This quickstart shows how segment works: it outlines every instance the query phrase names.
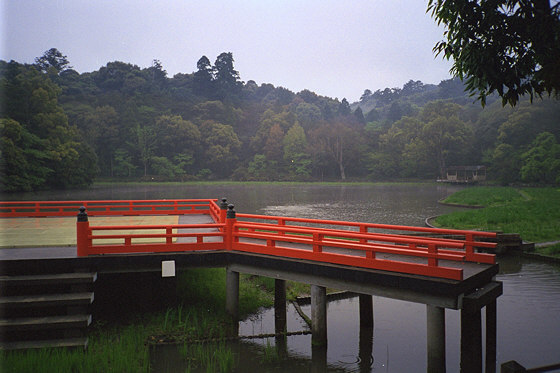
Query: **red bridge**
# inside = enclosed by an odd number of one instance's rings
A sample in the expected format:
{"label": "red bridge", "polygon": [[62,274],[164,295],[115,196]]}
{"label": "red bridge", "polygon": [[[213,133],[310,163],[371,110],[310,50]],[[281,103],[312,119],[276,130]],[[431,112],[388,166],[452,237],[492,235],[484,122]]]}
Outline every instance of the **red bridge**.
{"label": "red bridge", "polygon": [[[464,274],[460,264],[465,262],[495,264],[495,256],[491,254],[477,253],[476,248],[494,248],[497,244],[480,240],[497,237],[495,233],[486,232],[323,220],[234,213],[232,204],[228,207],[224,200],[218,205],[217,200],[205,199],[176,200],[92,201],[0,202],[0,217],[27,217],[72,216],[83,206],[77,222],[77,256],[112,254],[158,252],[175,252],[205,250],[230,250],[300,259],[456,280],[463,280]],[[122,226],[91,226],[87,216],[119,216],[158,215],[190,215],[196,223],[184,224]],[[135,230],[152,233],[111,233],[115,231],[131,231]],[[151,243],[141,242],[151,238]],[[452,238],[437,238],[445,235]]]}
{"label": "red bridge", "polygon": [[[66,216],[77,216],[75,253],[63,258],[25,258],[1,260],[0,272],[13,272],[44,268],[47,260],[51,267],[57,266],[87,269],[95,273],[137,271],[163,271],[163,261],[171,261],[179,267],[208,266],[225,266],[227,270],[227,310],[235,318],[237,314],[238,282],[240,272],[272,277],[279,281],[292,280],[312,284],[312,296],[319,309],[314,312],[313,341],[326,344],[326,305],[324,297],[326,287],[423,303],[427,305],[428,343],[428,371],[445,371],[445,308],[461,309],[461,371],[479,371],[482,361],[481,309],[486,306],[486,363],[495,365],[496,299],[502,292],[501,283],[493,280],[499,269],[494,255],[478,252],[478,248],[485,250],[494,248],[496,243],[486,241],[497,238],[495,233],[487,232],[377,224],[236,213],[233,205],[228,205],[226,199],[181,199],[173,200],[0,202],[0,218]],[[149,225],[93,225],[88,217],[103,216],[139,216],[143,215],[179,215],[179,224]],[[275,296],[286,298],[281,290]],[[17,248],[2,251],[18,252]]]}

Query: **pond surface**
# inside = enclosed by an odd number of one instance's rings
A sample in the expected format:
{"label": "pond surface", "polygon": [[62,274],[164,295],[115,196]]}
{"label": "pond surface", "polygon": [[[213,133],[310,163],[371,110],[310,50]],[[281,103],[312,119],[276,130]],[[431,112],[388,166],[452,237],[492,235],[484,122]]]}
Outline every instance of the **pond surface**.
{"label": "pond surface", "polygon": [[[213,198],[227,197],[238,212],[325,219],[422,226],[426,217],[450,212],[457,208],[439,205],[437,201],[460,189],[460,187],[436,184],[388,184],[354,185],[282,184],[169,185],[100,186],[88,190],[5,195],[3,199],[30,200],[58,200]],[[517,257],[501,257],[498,279],[504,283],[504,294],[498,298],[498,314],[497,357],[498,365],[514,359],[526,367],[531,368],[560,362],[560,266]],[[327,370],[349,372],[420,372],[426,370],[426,305],[378,297],[374,297],[373,360],[365,364],[359,360],[359,324],[358,297],[328,303],[328,331]],[[237,344],[234,349],[237,361],[242,361],[236,371],[303,372],[312,368],[311,335],[296,335],[287,338],[287,359],[271,359],[267,357],[275,338],[256,339]],[[460,331],[460,311],[446,310],[446,345],[448,373],[459,371]],[[267,309],[240,323],[240,335],[250,335],[274,332],[274,310]],[[305,324],[292,305],[288,306],[288,331],[306,330]],[[154,363],[155,371],[163,371],[167,363],[177,360],[181,365],[181,358],[170,358],[169,351],[162,351]],[[310,316],[310,306],[303,306],[303,311]],[[185,371],[185,366],[174,366],[180,371]]]}

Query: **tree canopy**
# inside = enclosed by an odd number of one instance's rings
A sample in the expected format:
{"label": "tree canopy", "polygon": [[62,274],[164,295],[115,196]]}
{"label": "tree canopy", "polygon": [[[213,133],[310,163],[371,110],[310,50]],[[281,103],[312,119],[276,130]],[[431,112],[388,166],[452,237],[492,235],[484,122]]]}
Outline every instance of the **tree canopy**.
{"label": "tree canopy", "polygon": [[443,81],[436,85],[410,80],[401,87],[365,90],[358,103],[321,96],[309,90],[295,92],[267,83],[240,80],[231,53],[220,53],[214,65],[203,55],[191,73],[179,73],[169,78],[161,62],[155,58],[147,69],[123,61],[113,61],[90,73],[82,73],[66,68],[69,62],[59,51],[45,53],[64,57],[58,66],[29,65],[0,60],[0,191],[15,191],[73,187],[89,184],[99,175],[105,179],[176,181],[203,180],[390,180],[402,178],[434,179],[445,175],[447,166],[486,165],[489,177],[504,183],[560,183],[560,126],[560,101],[546,97],[532,104],[523,96],[514,107],[502,106],[496,94],[488,95],[485,109],[474,103],[464,91],[465,85],[457,78]]}
{"label": "tree canopy", "polygon": [[545,92],[556,95],[560,92],[560,1],[540,0],[529,1],[521,0],[499,0],[495,1],[475,0],[428,0],[428,10],[438,23],[446,25],[445,40],[436,43],[434,51],[448,59],[453,59],[452,73],[466,82],[466,87],[473,95],[477,94],[483,105],[490,94],[497,92],[502,98],[504,104],[516,105],[521,97],[527,93],[532,99],[534,95],[540,96]]}

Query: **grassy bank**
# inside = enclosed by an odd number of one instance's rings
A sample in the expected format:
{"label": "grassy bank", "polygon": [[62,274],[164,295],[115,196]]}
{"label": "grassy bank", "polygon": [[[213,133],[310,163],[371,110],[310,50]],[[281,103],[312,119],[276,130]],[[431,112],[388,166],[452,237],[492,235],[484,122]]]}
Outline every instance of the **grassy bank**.
{"label": "grassy bank", "polygon": [[[228,325],[228,318],[225,312],[225,269],[217,269],[194,269],[181,273],[178,278],[177,295],[180,302],[177,306],[157,312],[137,315],[133,313],[118,324],[109,324],[102,321],[96,322],[90,335],[90,343],[87,351],[56,349],[50,349],[8,352],[0,352],[0,371],[5,372],[149,372],[148,344],[162,342],[179,342],[223,337]],[[274,279],[241,275],[239,309],[242,318],[257,311],[261,307],[270,307],[273,303]],[[296,285],[288,284],[288,295],[303,290]],[[216,361],[211,364],[220,364]],[[226,350],[225,356],[229,356]]]}
{"label": "grassy bank", "polygon": [[[487,206],[482,209],[455,212],[436,218],[437,226],[464,229],[476,229],[494,231],[500,231],[506,233],[519,233],[525,241],[539,242],[560,241],[560,188],[523,188],[501,187],[471,187],[456,193],[442,202],[476,206]],[[558,248],[542,248],[538,250],[546,250],[549,256],[554,252],[558,253]]]}

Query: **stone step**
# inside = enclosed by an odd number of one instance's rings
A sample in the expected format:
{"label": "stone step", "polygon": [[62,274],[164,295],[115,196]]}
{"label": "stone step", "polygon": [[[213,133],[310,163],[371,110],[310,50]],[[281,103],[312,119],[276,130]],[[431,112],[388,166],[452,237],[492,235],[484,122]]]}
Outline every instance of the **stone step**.
{"label": "stone step", "polygon": [[28,349],[51,348],[81,348],[86,349],[88,345],[88,340],[87,336],[82,338],[72,338],[62,339],[44,340],[30,341],[8,342],[0,342],[0,350],[19,350]]}
{"label": "stone step", "polygon": [[89,284],[94,283],[97,279],[97,273],[88,273],[77,272],[73,273],[52,274],[34,275],[4,276],[0,276],[0,287],[7,286],[30,286],[56,284]]}
{"label": "stone step", "polygon": [[18,296],[0,297],[0,307],[5,309],[9,308],[30,307],[41,307],[62,306],[83,305],[87,305],[92,303],[94,299],[94,292],[84,292],[82,293],[54,294],[44,295],[26,295]]}
{"label": "stone step", "polygon": [[0,319],[0,331],[40,330],[53,329],[74,329],[85,328],[91,324],[92,320],[92,315],[66,315],[64,316],[57,316],[35,317],[24,318]]}

